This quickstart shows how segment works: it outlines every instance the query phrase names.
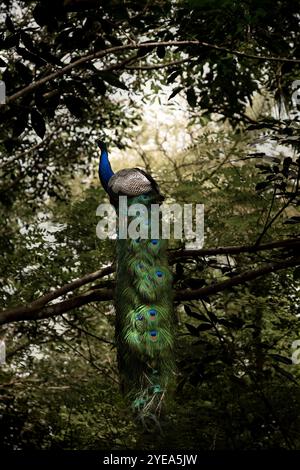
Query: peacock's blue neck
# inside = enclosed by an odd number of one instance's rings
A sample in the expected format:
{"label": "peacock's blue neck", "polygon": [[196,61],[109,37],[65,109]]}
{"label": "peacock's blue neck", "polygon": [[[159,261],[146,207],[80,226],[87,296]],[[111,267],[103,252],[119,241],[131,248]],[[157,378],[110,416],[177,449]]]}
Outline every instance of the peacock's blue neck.
{"label": "peacock's blue neck", "polygon": [[107,150],[102,149],[100,158],[99,167],[99,176],[102,184],[105,190],[107,189],[109,180],[114,174],[111,167],[108,156]]}

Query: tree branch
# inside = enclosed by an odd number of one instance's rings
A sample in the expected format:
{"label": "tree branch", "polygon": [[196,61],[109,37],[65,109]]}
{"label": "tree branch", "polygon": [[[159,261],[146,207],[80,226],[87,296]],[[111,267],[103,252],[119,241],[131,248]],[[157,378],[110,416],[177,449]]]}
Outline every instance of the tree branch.
{"label": "tree branch", "polygon": [[[53,315],[57,315],[86,304],[93,301],[112,300],[113,296],[113,289],[108,286],[101,287],[100,289],[95,286],[89,287],[94,291],[77,296],[71,298],[55,304],[46,306],[50,302],[66,294],[92,282],[113,273],[115,269],[114,265],[111,265],[95,272],[90,273],[42,296],[29,304],[17,306],[0,312],[0,324],[11,322],[36,318],[37,319],[46,318]],[[272,242],[265,244],[257,245],[232,246],[194,250],[183,250],[169,251],[169,258],[171,265],[182,259],[209,256],[214,256],[220,254],[230,254],[251,253],[279,248],[299,248],[300,244],[300,239],[288,239]]]}
{"label": "tree branch", "polygon": [[[19,98],[33,92],[38,88],[48,82],[66,74],[75,68],[87,62],[112,54],[129,50],[151,49],[160,45],[163,46],[187,46],[192,45],[204,47],[223,52],[229,53],[238,57],[253,59],[261,61],[271,61],[292,63],[299,64],[300,60],[298,59],[281,57],[267,56],[259,56],[252,54],[230,49],[225,47],[196,40],[185,40],[183,41],[162,41],[144,42],[140,43],[115,46],[86,55],[66,65],[60,69],[40,79],[33,82],[29,85],[10,96],[6,100],[6,104],[10,104]],[[118,68],[119,64],[116,64],[116,68]],[[109,67],[109,71],[113,68]],[[104,72],[107,69],[103,69]]]}
{"label": "tree branch", "polygon": [[[12,321],[17,321],[22,318],[25,320],[28,319],[32,319],[32,314],[34,314],[36,319],[45,318],[54,314],[59,314],[77,307],[76,297],[45,307],[48,302],[56,299],[69,292],[114,272],[114,266],[112,265],[95,272],[88,274],[65,285],[40,297],[29,304],[25,305],[22,305],[0,312],[0,324],[7,323],[6,318],[12,318]],[[113,293],[112,289],[98,289],[97,292],[101,292],[105,298],[101,299],[104,301],[108,291]],[[47,317],[40,316],[41,312],[44,307],[44,311]],[[112,299],[112,294],[109,294],[108,300]],[[84,298],[88,294],[84,294],[79,297]],[[62,306],[63,310],[61,311],[59,306]]]}
{"label": "tree branch", "polygon": [[163,68],[167,68],[173,66],[178,65],[191,61],[191,59],[189,58],[185,58],[187,59],[176,60],[160,64],[148,64],[140,66],[125,66],[124,68],[127,70],[154,70]]}
{"label": "tree branch", "polygon": [[56,316],[95,301],[109,301],[113,299],[113,289],[101,289],[72,297],[69,299],[47,306],[39,305],[41,306],[29,304],[6,310],[0,313],[0,324],[4,324],[18,321],[29,320],[39,320]]}
{"label": "tree branch", "polygon": [[[113,300],[113,289],[104,288],[88,292],[49,306],[38,305],[36,301],[34,306],[31,304],[4,311],[0,313],[0,324],[8,323],[27,320],[39,320],[54,317],[96,301],[109,301]],[[197,300],[203,297],[220,292],[238,285],[240,285],[264,275],[284,269],[300,265],[300,257],[285,260],[285,261],[269,263],[258,268],[246,271],[234,277],[221,282],[212,284],[198,289],[175,290],[175,300],[179,301],[188,300]]]}
{"label": "tree branch", "polygon": [[294,238],[292,239],[287,239],[281,240],[259,245],[252,245],[230,246],[221,247],[195,250],[179,250],[169,251],[169,259],[172,264],[176,262],[181,259],[208,256],[212,256],[224,254],[231,254],[252,253],[271,250],[279,248],[300,248],[300,238]]}
{"label": "tree branch", "polygon": [[279,270],[286,269],[290,267],[294,267],[300,265],[300,257],[290,259],[280,262],[276,263],[272,263],[266,264],[256,269],[246,271],[234,277],[219,283],[212,284],[208,286],[193,290],[189,289],[181,290],[177,290],[175,294],[175,300],[196,300],[202,297],[217,293],[233,287],[239,285],[243,284],[256,278]]}
{"label": "tree branch", "polygon": [[47,141],[51,139],[54,133],[55,132],[52,132],[49,134],[42,140],[38,143],[26,150],[22,152],[12,156],[5,160],[0,163],[0,168],[1,170],[10,164],[23,157],[35,151],[41,147],[44,146]]}

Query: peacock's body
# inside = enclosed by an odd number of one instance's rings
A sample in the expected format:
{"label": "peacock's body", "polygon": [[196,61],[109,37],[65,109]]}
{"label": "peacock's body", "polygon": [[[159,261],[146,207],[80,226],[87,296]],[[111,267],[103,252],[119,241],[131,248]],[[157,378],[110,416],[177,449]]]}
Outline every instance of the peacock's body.
{"label": "peacock's body", "polygon": [[[151,239],[151,224],[150,209],[152,204],[159,204],[163,199],[153,178],[140,169],[135,168],[122,170],[114,174],[110,165],[105,144],[99,142],[101,153],[99,168],[99,175],[102,185],[109,195],[118,212],[119,204],[119,196],[127,196],[127,203],[126,212],[134,204],[142,204],[148,209],[147,214],[142,223],[146,224],[147,238],[117,238],[117,268],[115,298],[116,316],[116,341],[118,356],[118,362],[123,390],[130,399],[134,408],[142,419],[149,417],[155,417],[160,414],[165,394],[173,380],[174,370],[173,346],[174,340],[174,325],[172,291],[172,278],[167,259],[167,241],[160,238]],[[128,216],[128,225],[133,220],[133,216]],[[118,213],[119,218],[123,215]]]}

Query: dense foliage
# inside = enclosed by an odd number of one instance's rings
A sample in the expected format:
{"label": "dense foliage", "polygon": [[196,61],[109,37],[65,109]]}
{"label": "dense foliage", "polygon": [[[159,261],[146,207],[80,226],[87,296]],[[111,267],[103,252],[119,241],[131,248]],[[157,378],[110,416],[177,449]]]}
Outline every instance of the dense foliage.
{"label": "dense foliage", "polygon": [[[0,106],[0,217],[0,291],[1,297],[0,336],[7,344],[7,363],[0,366],[0,448],[5,449],[57,449],[144,448],[239,449],[300,448],[300,366],[292,363],[292,343],[299,339],[299,220],[300,188],[299,119],[296,106],[291,99],[295,81],[299,76],[299,9],[296,1],[261,1],[201,0],[140,2],[67,0],[21,2],[3,1],[0,19],[0,77],[6,84],[7,102]],[[129,150],[134,163],[152,170],[169,201],[205,203],[205,249],[189,254],[180,242],[171,242],[170,261],[174,269],[177,328],[177,386],[162,423],[163,433],[153,437],[137,426],[119,390],[114,341],[114,313],[112,305],[114,242],[96,238],[96,207],[105,197],[96,180],[97,158],[95,139],[100,136],[121,150],[119,168],[126,166]],[[147,121],[146,104],[158,99],[163,103],[160,108],[176,114],[187,102],[188,120],[168,127],[167,146]],[[170,150],[181,126],[192,139],[185,149]],[[58,288],[100,269],[101,273],[59,294]],[[155,141],[155,159],[142,148],[144,144]],[[41,297],[48,292],[55,292],[50,299]]]}

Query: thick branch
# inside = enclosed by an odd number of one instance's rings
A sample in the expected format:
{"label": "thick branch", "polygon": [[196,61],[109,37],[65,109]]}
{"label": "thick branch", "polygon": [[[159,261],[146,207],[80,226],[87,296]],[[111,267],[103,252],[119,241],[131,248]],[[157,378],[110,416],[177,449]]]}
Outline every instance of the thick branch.
{"label": "thick branch", "polygon": [[295,258],[284,261],[276,263],[272,263],[266,264],[256,269],[246,271],[234,277],[219,283],[212,284],[208,286],[193,290],[189,289],[181,290],[176,291],[175,296],[175,300],[196,300],[202,297],[217,293],[233,287],[239,285],[240,285],[264,275],[284,269],[300,265],[300,257]]}
{"label": "thick branch", "polygon": [[170,262],[175,263],[181,259],[208,256],[212,256],[224,254],[231,254],[252,253],[271,250],[279,248],[300,248],[300,239],[296,238],[291,239],[287,239],[281,240],[259,245],[226,246],[224,247],[213,248],[194,250],[178,250],[170,251],[169,254]]}
{"label": "thick branch", "polygon": [[95,272],[86,275],[81,278],[75,280],[62,286],[62,287],[48,293],[43,296],[32,302],[31,306],[38,307],[43,306],[47,303],[63,295],[80,287],[96,280],[114,272],[114,267],[115,266],[111,265]]}
{"label": "thick branch", "polygon": [[[106,289],[104,288],[91,291],[81,295],[75,296],[67,300],[48,306],[22,306],[14,309],[3,311],[0,315],[0,324],[8,323],[27,320],[38,320],[57,316],[95,301],[111,301],[113,298],[113,289]],[[284,269],[300,265],[300,257],[295,258],[275,263],[266,264],[256,269],[246,271],[230,279],[194,290],[189,289],[179,290],[175,291],[175,300],[179,301],[188,300],[197,300],[203,297],[220,292],[238,285],[240,285],[264,275]]]}
{"label": "thick branch", "polygon": [[[9,104],[21,97],[31,93],[41,86],[48,82],[68,73],[75,68],[80,66],[85,63],[112,54],[129,50],[150,49],[159,46],[187,46],[192,45],[204,47],[232,54],[238,57],[253,59],[261,61],[271,61],[293,63],[300,63],[299,59],[279,57],[269,56],[259,56],[252,54],[230,49],[225,47],[207,43],[202,41],[192,40],[187,40],[183,41],[157,41],[132,44],[127,44],[119,46],[115,46],[86,55],[70,63],[58,70],[42,78],[31,83],[31,84],[15,93],[7,98],[6,104]],[[118,63],[115,68],[119,68]]]}
{"label": "thick branch", "polygon": [[[44,295],[27,305],[21,305],[4,311],[0,313],[0,324],[7,323],[7,318],[13,319],[9,321],[17,321],[21,319],[32,319],[34,314],[34,319],[46,318],[49,316],[56,315],[77,307],[76,297],[45,307],[47,303],[58,298],[67,293],[114,272],[114,266],[112,265],[101,270],[88,274]],[[106,289],[99,290],[97,292],[101,292],[104,296],[101,300],[105,300],[106,291],[112,292],[112,290]],[[85,300],[85,293],[79,297]],[[110,294],[109,301],[112,297],[112,294]],[[59,311],[61,307],[63,310]]]}
{"label": "thick branch", "polygon": [[10,164],[14,162],[19,159],[20,159],[29,154],[35,151],[41,147],[44,146],[47,141],[50,140],[54,133],[55,132],[52,132],[48,135],[41,141],[35,145],[24,151],[16,155],[14,155],[0,163],[0,168],[1,170]]}
{"label": "thick branch", "polygon": [[[54,306],[57,315],[86,304],[93,300],[86,300],[92,298],[96,300],[111,300],[113,297],[113,289],[106,286],[100,289],[96,286],[92,286],[94,298],[89,292],[90,297],[86,297],[86,294],[80,295],[64,301],[46,307],[46,304],[68,293],[114,272],[114,265],[111,265],[95,272],[88,274],[44,295],[27,305],[21,305],[4,311],[0,313],[0,324],[24,319],[32,319],[34,314],[39,318],[45,318],[52,315],[53,308]],[[300,248],[300,239],[286,239],[279,241],[271,242],[267,244],[256,245],[233,246],[193,250],[181,250],[169,252],[170,261],[171,265],[181,259],[208,256],[214,256],[220,254],[230,254],[251,253],[266,250],[270,250],[278,248]],[[42,313],[47,316],[37,316]]]}
{"label": "thick branch", "polygon": [[[51,301],[56,299],[83,286],[99,279],[113,273],[115,269],[113,265],[111,265],[82,277],[51,291],[35,300],[29,304],[25,305],[20,305],[11,309],[3,311],[0,315],[0,324],[7,313],[13,318],[14,316],[27,315],[28,312],[38,312]],[[229,254],[252,253],[265,250],[272,250],[278,248],[300,248],[300,241],[297,237],[292,239],[287,239],[259,245],[227,246],[215,248],[209,248],[198,250],[185,250],[169,251],[169,257],[170,263],[173,264],[182,259],[206,256],[213,256],[223,254]],[[110,286],[104,285],[105,289],[99,289],[95,286],[90,287],[95,291],[113,292]]]}
{"label": "thick branch", "polygon": [[99,289],[79,295],[63,301],[47,306],[39,306],[30,304],[28,305],[18,307],[4,311],[0,313],[0,324],[2,324],[26,320],[39,320],[56,316],[95,301],[104,301],[113,299],[113,289]]}

